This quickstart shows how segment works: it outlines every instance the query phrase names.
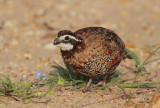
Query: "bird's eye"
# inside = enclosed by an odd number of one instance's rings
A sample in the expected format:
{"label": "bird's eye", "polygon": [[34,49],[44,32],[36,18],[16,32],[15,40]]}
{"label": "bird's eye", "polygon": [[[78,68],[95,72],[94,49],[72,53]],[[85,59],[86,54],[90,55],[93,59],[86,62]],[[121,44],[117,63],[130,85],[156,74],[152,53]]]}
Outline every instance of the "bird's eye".
{"label": "bird's eye", "polygon": [[69,40],[69,37],[67,36],[66,35],[65,40]]}

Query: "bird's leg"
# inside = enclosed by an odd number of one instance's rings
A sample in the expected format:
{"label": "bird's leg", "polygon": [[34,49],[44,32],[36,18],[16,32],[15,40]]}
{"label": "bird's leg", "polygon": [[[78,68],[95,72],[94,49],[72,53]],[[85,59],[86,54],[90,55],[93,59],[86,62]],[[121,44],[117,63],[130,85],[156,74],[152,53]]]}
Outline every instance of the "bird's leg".
{"label": "bird's leg", "polygon": [[103,80],[96,84],[96,87],[100,86],[104,86],[106,82],[106,80],[108,76],[108,74],[106,74],[103,79]]}
{"label": "bird's leg", "polygon": [[92,82],[93,78],[90,78],[87,84],[84,88],[83,92],[85,92],[90,90],[90,86]]}

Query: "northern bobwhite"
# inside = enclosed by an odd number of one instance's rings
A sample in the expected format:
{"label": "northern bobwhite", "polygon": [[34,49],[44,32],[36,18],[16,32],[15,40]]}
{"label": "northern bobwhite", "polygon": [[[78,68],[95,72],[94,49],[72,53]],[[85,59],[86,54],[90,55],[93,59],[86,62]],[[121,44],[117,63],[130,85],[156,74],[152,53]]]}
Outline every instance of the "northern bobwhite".
{"label": "northern bobwhite", "polygon": [[117,34],[110,30],[102,27],[88,27],[76,31],[74,32],[67,30],[60,31],[54,41],[54,45],[56,45],[60,47],[61,52],[64,59],[70,66],[74,71],[78,72],[90,77],[89,81],[86,86],[85,89],[86,91],[89,88],[93,78],[97,77],[104,76],[104,80],[98,84],[105,84],[107,76],[113,72],[115,72],[114,71],[121,61],[123,59],[127,57],[126,54],[125,47],[124,43]]}

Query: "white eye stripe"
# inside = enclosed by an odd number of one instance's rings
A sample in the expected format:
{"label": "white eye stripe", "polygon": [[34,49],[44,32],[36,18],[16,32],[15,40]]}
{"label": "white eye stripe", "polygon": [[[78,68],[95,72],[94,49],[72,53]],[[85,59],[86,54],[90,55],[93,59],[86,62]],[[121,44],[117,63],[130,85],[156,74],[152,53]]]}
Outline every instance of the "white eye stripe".
{"label": "white eye stripe", "polygon": [[65,40],[65,36],[66,38],[67,36],[71,39],[78,41],[76,42],[80,42],[82,41],[78,39],[73,36],[69,35],[64,35],[59,38],[60,41]]}

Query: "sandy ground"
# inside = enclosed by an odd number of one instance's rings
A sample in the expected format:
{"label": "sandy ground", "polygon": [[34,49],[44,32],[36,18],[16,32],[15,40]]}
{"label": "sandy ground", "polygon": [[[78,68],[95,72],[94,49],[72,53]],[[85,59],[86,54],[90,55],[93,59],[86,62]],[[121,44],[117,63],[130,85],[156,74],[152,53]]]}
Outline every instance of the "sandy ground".
{"label": "sandy ground", "polygon": [[[61,30],[68,29],[74,31],[81,28],[89,26],[102,26],[110,29],[116,32],[122,39],[126,44],[128,48],[132,48],[138,55],[141,59],[143,61],[146,57],[148,53],[145,53],[139,49],[142,48],[146,48],[153,45],[158,46],[160,43],[160,29],[160,0],[149,1],[151,0],[119,0],[115,1],[107,0],[41,0],[0,0],[0,75],[9,75],[13,81],[18,81],[23,78],[26,78],[31,80],[35,80],[35,74],[39,71],[49,74],[50,71],[54,69],[50,67],[54,64],[54,61],[63,66],[62,59],[58,48],[52,45],[52,43],[55,37],[57,32]],[[114,108],[123,108],[126,101],[126,99],[122,98],[123,93],[118,87],[114,87],[106,90],[100,90],[87,97],[78,103],[77,103],[82,97],[86,95],[79,90],[73,91],[69,91],[64,87],[60,87],[58,91],[51,97],[51,101],[46,104],[42,103],[35,104],[35,103],[24,104],[24,103],[20,101],[16,101],[12,98],[8,97],[0,97],[0,101],[1,100],[10,104],[0,104],[0,108],[23,108],[33,108],[31,107],[40,108],[45,108],[43,107],[52,108]],[[133,107],[137,104],[141,104],[147,107],[149,102],[151,98],[154,93],[159,92],[156,88],[138,88],[133,90],[134,95],[131,103],[131,107]],[[156,82],[160,82],[160,62],[155,62],[146,66],[149,76],[147,77],[139,78],[138,81],[143,82],[148,82],[147,78],[152,78],[151,81]],[[122,62],[118,68],[125,70],[124,66],[134,67],[134,62],[130,60],[127,60]],[[154,58],[160,57],[159,55],[155,55]],[[131,77],[132,75],[127,76]]]}

